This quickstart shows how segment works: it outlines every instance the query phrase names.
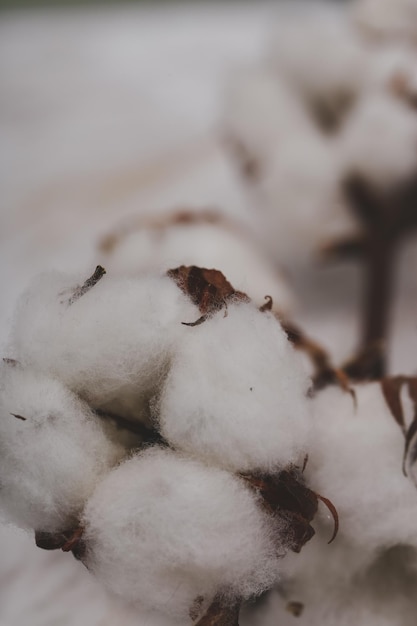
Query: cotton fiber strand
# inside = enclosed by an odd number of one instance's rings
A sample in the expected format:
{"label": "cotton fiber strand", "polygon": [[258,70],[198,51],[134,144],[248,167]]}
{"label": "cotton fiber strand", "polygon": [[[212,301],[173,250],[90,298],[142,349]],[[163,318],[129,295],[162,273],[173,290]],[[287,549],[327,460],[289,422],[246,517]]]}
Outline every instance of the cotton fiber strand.
{"label": "cotton fiber strand", "polygon": [[83,279],[56,274],[47,274],[39,278],[22,298],[15,318],[13,354],[20,360],[55,376],[80,395],[95,409],[105,410],[130,419],[146,422],[148,418],[148,404],[165,373],[175,347],[185,330],[182,321],[198,317],[198,310],[168,277],[152,276],[139,279],[105,276],[90,290],[71,304],[68,300],[76,285],[83,283]]}
{"label": "cotton fiber strand", "polygon": [[88,407],[58,381],[13,365],[4,364],[0,370],[0,507],[8,519],[21,526],[47,532],[61,531],[70,529],[96,485],[103,475],[125,455],[125,450],[107,438],[100,422],[91,412]]}
{"label": "cotton fiber strand", "polygon": [[256,595],[271,586],[278,578],[278,548],[274,542],[275,532],[271,531],[269,517],[258,504],[256,495],[238,478],[226,472],[181,457],[170,450],[155,448],[141,453],[122,464],[102,481],[87,505],[84,516],[86,551],[85,563],[89,569],[109,590],[133,604],[168,613],[174,617],[183,617],[185,623],[192,623],[188,616],[197,598],[204,598],[203,604],[206,608],[217,593],[224,593],[227,597]]}
{"label": "cotton fiber strand", "polygon": [[310,425],[309,407],[306,396],[309,385],[309,380],[299,359],[278,321],[270,314],[260,313],[252,304],[235,304],[228,307],[227,314],[222,311],[198,327],[190,328],[184,337],[166,381],[160,402],[160,430],[165,439],[174,447],[207,462],[235,471],[274,470],[302,460],[306,450]]}

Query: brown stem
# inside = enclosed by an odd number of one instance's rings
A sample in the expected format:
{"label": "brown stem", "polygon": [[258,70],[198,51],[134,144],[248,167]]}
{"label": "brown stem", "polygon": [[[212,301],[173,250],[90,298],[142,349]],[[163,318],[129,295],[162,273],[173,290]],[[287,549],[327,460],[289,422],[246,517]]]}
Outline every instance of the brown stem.
{"label": "brown stem", "polygon": [[385,344],[390,324],[396,260],[396,247],[389,234],[378,231],[373,233],[369,238],[364,289],[362,340],[361,344],[366,351],[379,346],[380,363],[375,369],[375,374],[379,378],[385,375],[387,366]]}

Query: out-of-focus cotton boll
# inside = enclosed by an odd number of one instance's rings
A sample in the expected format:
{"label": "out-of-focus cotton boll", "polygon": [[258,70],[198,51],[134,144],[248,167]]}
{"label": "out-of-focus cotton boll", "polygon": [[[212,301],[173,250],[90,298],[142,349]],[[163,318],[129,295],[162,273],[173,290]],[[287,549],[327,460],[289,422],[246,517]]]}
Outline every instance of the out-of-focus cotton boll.
{"label": "out-of-focus cotton boll", "polygon": [[417,0],[355,0],[353,7],[353,15],[365,32],[377,37],[388,39],[407,39],[415,43],[417,40]]}
{"label": "out-of-focus cotton boll", "polygon": [[295,89],[313,113],[317,115],[317,120],[328,130],[333,130],[341,121],[365,83],[368,58],[368,49],[347,17],[345,9],[335,8],[325,4],[311,3],[307,2],[281,9],[274,35],[270,41],[268,59],[270,64],[280,77],[284,77]]}
{"label": "out-of-focus cotton boll", "polygon": [[417,545],[417,528],[414,521],[417,514],[417,500],[414,486],[411,480],[403,475],[402,462],[404,447],[404,435],[390,412],[378,383],[356,386],[357,406],[356,411],[350,395],[332,388],[321,393],[314,401],[314,434],[307,471],[309,479],[317,491],[329,497],[338,509],[340,520],[340,536],[354,548],[360,548],[362,560],[371,559],[379,551],[400,544]]}
{"label": "out-of-focus cotton boll", "polygon": [[106,259],[106,266],[111,274],[137,275],[153,272],[163,272],[182,265],[219,269],[236,289],[245,293],[259,305],[264,304],[266,294],[272,297],[275,308],[281,313],[288,314],[293,305],[293,299],[288,286],[284,279],[258,248],[245,230],[235,223],[215,218],[219,214],[213,214],[213,223],[199,219],[192,220],[191,213],[186,213],[191,219],[175,221],[175,214],[167,214],[166,227],[155,228],[151,220],[140,222],[137,228],[126,229],[124,235],[119,237]]}
{"label": "out-of-focus cotton boll", "polygon": [[269,587],[277,580],[279,564],[275,533],[271,529],[271,520],[258,503],[256,495],[244,485],[240,479],[226,472],[180,457],[171,451],[155,448],[140,454],[121,465],[101,482],[86,507],[84,516],[86,551],[85,564],[108,589],[131,603],[164,612],[190,623],[189,612],[199,597],[204,609],[218,592],[227,596],[247,597],[258,594]]}
{"label": "out-of-focus cotton boll", "polygon": [[58,381],[16,366],[4,365],[0,369],[0,506],[7,518],[24,527],[49,532],[67,530],[76,520],[89,496],[102,476],[126,454],[124,449],[107,438],[100,422],[91,412],[88,407]]}
{"label": "out-of-focus cotton boll", "polygon": [[253,67],[232,76],[225,95],[225,105],[222,122],[226,143],[231,149],[241,166],[243,172],[250,180],[259,178],[268,166],[270,159],[279,150],[282,143],[290,141],[295,132],[302,135],[311,132],[313,124],[309,118],[301,101],[286,82],[282,80],[266,67]]}
{"label": "out-of-focus cotton boll", "polygon": [[78,393],[94,408],[116,413],[121,416],[146,422],[148,418],[148,403],[163,378],[175,345],[185,330],[182,321],[198,317],[198,310],[168,277],[148,277],[136,279],[106,277],[70,305],[68,285],[74,286],[83,281],[56,274],[45,274],[21,298],[15,321],[13,354],[18,360],[50,373]]}
{"label": "out-of-focus cotton boll", "polygon": [[340,196],[338,185],[340,170],[338,154],[338,145],[322,134],[308,114],[302,102],[281,79],[266,70],[248,74],[245,80],[237,76],[232,84],[224,118],[225,131],[232,139],[232,155],[240,166],[248,184],[248,204],[256,219],[254,226],[258,235],[272,256],[282,263],[300,264],[311,258],[323,244],[333,237],[345,236],[355,232],[356,225]]}
{"label": "out-of-focus cotton boll", "polygon": [[394,96],[382,93],[374,93],[363,99],[352,114],[343,130],[340,140],[340,157],[344,166],[343,171],[359,174],[372,185],[381,190],[401,182],[417,170],[417,114]]}
{"label": "out-of-focus cotton boll", "polygon": [[220,312],[200,326],[188,329],[188,334],[184,337],[166,381],[160,401],[160,430],[165,439],[176,448],[215,465],[236,471],[273,471],[298,462],[302,464],[310,429],[310,416],[306,395],[309,383],[298,355],[289,342],[281,326],[271,314],[260,313],[252,304],[236,304],[228,307],[227,316]]}

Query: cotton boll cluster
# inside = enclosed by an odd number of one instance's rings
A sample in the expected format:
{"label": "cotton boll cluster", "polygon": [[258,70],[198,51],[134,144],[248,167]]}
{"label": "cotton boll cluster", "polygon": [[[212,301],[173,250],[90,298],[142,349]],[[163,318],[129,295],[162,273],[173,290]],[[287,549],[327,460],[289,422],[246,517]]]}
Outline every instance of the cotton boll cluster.
{"label": "cotton boll cluster", "polygon": [[71,294],[82,281],[77,277],[55,274],[45,274],[22,296],[15,320],[13,344],[14,356],[23,363],[33,366],[58,378],[87,401],[94,408],[146,423],[149,418],[149,401],[164,376],[175,347],[185,330],[180,322],[198,317],[197,309],[168,277],[148,276],[136,279],[105,277],[81,297],[70,303]]}
{"label": "cotton boll cluster", "polygon": [[99,420],[84,403],[59,381],[16,365],[5,363],[0,369],[0,505],[7,518],[24,527],[48,532],[63,531],[72,527],[80,514],[85,503],[99,481],[126,453],[124,448],[107,437]]}
{"label": "cotton boll cluster", "polygon": [[[240,70],[232,79],[225,97],[222,131],[229,139],[230,154],[236,163],[248,192],[248,205],[256,216],[260,238],[273,256],[283,265],[302,266],[318,255],[330,242],[357,239],[362,227],[352,206],[352,198],[346,195],[345,182],[356,174],[367,187],[376,186],[380,194],[378,201],[383,203],[384,196],[412,177],[417,170],[416,51],[404,35],[396,41],[376,42],[366,37],[358,26],[351,7],[339,8],[324,4],[302,2],[279,7],[276,31],[269,41],[263,64],[244,73]],[[396,10],[410,18],[411,5],[400,2]]]}
{"label": "cotton boll cluster", "polygon": [[[161,275],[141,273],[138,277],[108,276],[99,265],[92,277],[84,282],[77,277],[54,273],[40,277],[20,299],[9,349],[12,356],[3,363],[0,390],[1,421],[0,428],[0,503],[12,520],[34,531],[39,548],[71,550],[112,594],[140,611],[170,614],[174,620],[190,623],[212,611],[238,611],[242,601],[262,594],[279,580],[281,558],[290,550],[299,551],[314,533],[311,523],[317,511],[317,495],[305,484],[300,468],[308,451],[311,417],[306,396],[311,382],[275,314],[266,307],[260,309],[216,270],[181,266]],[[142,433],[132,439],[117,433],[117,427]]]}
{"label": "cotton boll cluster", "polygon": [[200,598],[201,607],[207,607],[217,593],[225,593],[229,597],[247,597],[269,588],[277,579],[279,552],[272,536],[268,517],[257,504],[257,498],[241,480],[227,473],[181,457],[171,451],[157,448],[140,454],[124,463],[102,482],[87,505],[84,516],[87,567],[112,591],[131,602],[182,617],[188,624],[190,607]]}
{"label": "cotton boll cluster", "polygon": [[272,314],[260,313],[252,304],[229,305],[226,318],[221,312],[188,334],[180,345],[163,389],[159,405],[160,430],[164,438],[175,448],[215,465],[236,471],[275,471],[293,463],[301,463],[307,451],[310,422],[307,394],[309,382],[301,363],[280,325]]}
{"label": "cotton boll cluster", "polygon": [[123,224],[102,241],[101,252],[110,275],[125,275],[138,276],[156,272],[163,273],[174,267],[196,265],[220,270],[228,278],[235,288],[248,294],[255,303],[262,306],[266,293],[272,297],[275,308],[282,314],[288,314],[293,307],[293,298],[285,279],[257,246],[249,230],[241,224],[223,216],[219,212],[207,210],[183,211],[164,213],[159,219],[148,216]]}

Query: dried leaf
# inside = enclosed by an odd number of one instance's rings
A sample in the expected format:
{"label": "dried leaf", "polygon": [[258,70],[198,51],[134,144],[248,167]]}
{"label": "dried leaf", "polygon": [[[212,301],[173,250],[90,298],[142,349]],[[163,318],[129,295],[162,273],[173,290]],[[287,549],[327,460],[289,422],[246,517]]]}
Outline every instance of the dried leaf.
{"label": "dried leaf", "polygon": [[11,413],[9,414],[16,418],[22,421],[26,421],[28,419],[25,417],[17,414]]}
{"label": "dried leaf", "polygon": [[302,614],[304,610],[304,604],[300,602],[294,601],[290,601],[292,602],[288,602],[286,606],[286,610],[291,613],[294,617],[300,617]]}
{"label": "dried leaf", "polygon": [[199,309],[202,315],[196,322],[188,323],[183,323],[188,326],[195,326],[204,322],[209,316],[227,306],[227,303],[233,301],[242,301],[249,302],[248,296],[242,292],[235,290],[220,271],[213,269],[200,268],[196,266],[181,266],[167,272],[168,276],[175,281],[178,286],[191,300]]}
{"label": "dried leaf", "polygon": [[324,503],[329,510],[333,518],[334,522],[334,530],[333,534],[331,538],[328,542],[329,545],[334,541],[338,533],[339,529],[339,517],[336,509],[334,505],[329,499],[324,497],[317,493],[316,494],[317,498]]}
{"label": "dried leaf", "polygon": [[47,550],[55,550],[60,549],[66,552],[71,551],[76,559],[81,559],[85,551],[85,545],[82,539],[83,529],[80,525],[76,529],[59,533],[52,533],[40,531],[35,531],[35,540],[37,547]]}
{"label": "dried leaf", "polygon": [[[417,446],[413,444],[417,431],[417,377],[397,376],[395,377],[386,377],[381,382],[383,394],[389,408],[394,418],[404,432],[405,439],[405,443],[402,466],[404,475],[407,476],[407,465],[413,465],[417,459]],[[404,385],[407,385],[410,397],[414,405],[414,417],[408,428],[405,422],[404,412],[401,402],[401,390]]]}
{"label": "dried leaf", "polygon": [[337,384],[343,390],[351,394],[355,401],[356,397],[354,390],[349,386],[349,382],[345,373],[341,370],[334,367],[327,352],[316,342],[310,338],[295,324],[287,320],[283,321],[281,319],[281,323],[287,335],[289,341],[293,344],[295,348],[304,351],[310,359],[316,371],[313,381],[313,391],[320,390],[331,384]]}
{"label": "dried leaf", "polygon": [[271,296],[270,295],[266,295],[265,297],[266,303],[259,308],[259,309],[260,312],[264,312],[271,311],[273,307],[273,300]]}
{"label": "dried leaf", "polygon": [[381,380],[381,386],[384,398],[392,414],[396,421],[403,430],[405,429],[404,414],[400,396],[402,387],[406,381],[406,377],[402,376],[397,376],[395,377],[386,377]]}
{"label": "dried leaf", "polygon": [[304,484],[300,473],[294,469],[282,471],[274,475],[253,475],[243,474],[243,478],[261,495],[265,506],[270,513],[278,513],[280,518],[288,521],[288,547],[295,552],[299,552],[306,542],[310,540],[315,532],[309,523],[313,520],[318,508],[318,496]]}
{"label": "dried leaf", "polygon": [[196,623],[196,626],[239,626],[239,622],[240,602],[236,602],[226,607],[219,599],[215,599],[208,609],[204,616]]}
{"label": "dried leaf", "polygon": [[98,265],[95,270],[92,276],[85,281],[82,286],[78,286],[75,290],[72,296],[68,299],[68,304],[71,305],[86,293],[97,284],[106,273],[106,270],[102,266]]}

